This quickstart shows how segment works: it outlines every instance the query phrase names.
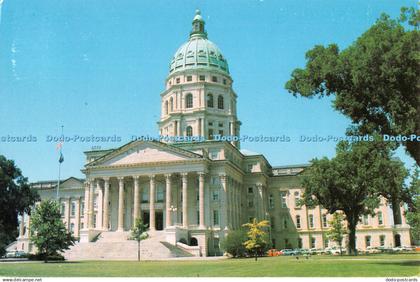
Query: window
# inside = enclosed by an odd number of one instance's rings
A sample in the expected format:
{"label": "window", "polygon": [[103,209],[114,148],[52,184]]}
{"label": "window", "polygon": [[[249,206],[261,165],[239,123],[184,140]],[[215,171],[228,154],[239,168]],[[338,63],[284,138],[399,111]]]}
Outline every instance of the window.
{"label": "window", "polygon": [[224,126],[223,122],[219,122],[218,125],[219,127],[223,127]]}
{"label": "window", "polygon": [[223,84],[226,85],[227,84],[227,80],[225,79],[223,79]]}
{"label": "window", "polygon": [[214,138],[214,133],[213,129],[208,129],[208,139],[211,140]]}
{"label": "window", "polygon": [[196,223],[198,226],[200,222],[199,221],[200,215],[199,211],[196,211]]}
{"label": "window", "polygon": [[65,205],[63,202],[61,205],[61,209],[60,213],[61,211],[61,216],[64,216],[65,214]]}
{"label": "window", "polygon": [[300,248],[300,250],[303,246],[302,238],[298,238],[298,248]]}
{"label": "window", "polygon": [[75,227],[74,223],[71,223],[70,226],[70,233],[74,233],[74,227]]}
{"label": "window", "polygon": [[200,81],[205,81],[205,76],[204,75],[200,75],[199,78]]}
{"label": "window", "polygon": [[247,203],[249,204],[247,205],[249,209],[250,208],[253,208],[254,207],[254,203],[252,198],[251,198],[249,199],[248,199]]}
{"label": "window", "polygon": [[218,98],[218,109],[224,109],[224,99],[222,95],[219,95]]}
{"label": "window", "polygon": [[190,136],[189,137],[193,136],[193,130],[191,126],[187,126],[186,131],[186,136]]}
{"label": "window", "polygon": [[75,216],[76,210],[76,205],[73,201],[71,204],[71,216]]}
{"label": "window", "polygon": [[170,112],[173,112],[173,97],[171,97],[169,101],[169,108]]}
{"label": "window", "polygon": [[248,187],[248,194],[253,194],[253,187]]}
{"label": "window", "polygon": [[301,219],[300,215],[296,215],[296,228],[301,228]]}
{"label": "window", "polygon": [[219,135],[222,136],[224,135],[224,131],[223,130],[219,130]]}
{"label": "window", "polygon": [[164,191],[163,187],[158,187],[156,190],[156,202],[158,203],[162,203],[164,200],[164,193],[163,189]]}
{"label": "window", "polygon": [[193,97],[191,93],[188,93],[185,98],[185,107],[188,108],[192,108],[193,106]]}
{"label": "window", "polygon": [[299,192],[295,191],[297,192],[294,192],[295,203],[295,207],[300,207],[299,204],[300,196]]}
{"label": "window", "polygon": [[381,235],[379,236],[380,242],[380,246],[385,246],[385,235]]}
{"label": "window", "polygon": [[188,82],[192,81],[192,76],[187,76],[187,80]]}
{"label": "window", "polygon": [[287,219],[286,217],[283,221],[283,225],[284,229],[287,229],[288,228],[288,224]]}
{"label": "window", "polygon": [[248,164],[247,166],[247,170],[248,172],[252,172],[253,166],[253,164]]}
{"label": "window", "polygon": [[149,201],[149,194],[147,190],[149,189],[142,189],[142,193],[141,200],[142,203],[148,203]]}
{"label": "window", "polygon": [[213,122],[211,121],[209,121],[208,124],[209,126],[213,126]]}
{"label": "window", "polygon": [[371,245],[371,236],[365,236],[365,247],[370,247]]}
{"label": "window", "polygon": [[281,200],[281,204],[282,208],[287,208],[286,195],[287,195],[286,192],[280,192]]}
{"label": "window", "polygon": [[217,210],[213,210],[213,225],[219,225],[219,211]]}
{"label": "window", "polygon": [[378,212],[378,223],[379,225],[383,225],[383,216],[382,212]]}
{"label": "window", "polygon": [[96,214],[94,214],[93,219],[93,224],[94,226],[92,227],[96,228],[96,221],[97,217]]}
{"label": "window", "polygon": [[180,78],[178,78],[180,77],[176,78],[176,83],[179,84],[180,82]]}
{"label": "window", "polygon": [[309,226],[310,228],[314,228],[314,216],[313,215],[309,215]]}
{"label": "window", "polygon": [[84,216],[84,212],[85,204],[83,200],[81,203],[81,216]]}
{"label": "window", "polygon": [[219,190],[213,190],[212,195],[212,200],[214,201],[218,201],[219,199]]}
{"label": "window", "polygon": [[212,82],[218,82],[218,78],[216,76],[212,76]]}
{"label": "window", "polygon": [[316,238],[312,237],[311,238],[311,248],[315,248],[316,246]]}
{"label": "window", "polygon": [[81,222],[81,229],[84,229],[84,222]]}
{"label": "window", "polygon": [[274,198],[273,194],[270,194],[269,197],[269,208],[272,209],[274,208]]}
{"label": "window", "polygon": [[324,241],[324,248],[330,247],[329,246],[329,241],[330,240],[326,239]]}
{"label": "window", "polygon": [[327,216],[328,215],[324,214],[323,213],[322,218],[323,227],[326,228],[328,227]]}
{"label": "window", "polygon": [[168,101],[165,101],[164,109],[166,116],[168,113]]}
{"label": "window", "polygon": [[363,220],[362,218],[363,225],[368,225],[369,224],[368,219],[368,215],[363,215]]}
{"label": "window", "polygon": [[[207,107],[212,108],[214,107],[214,101],[213,94],[209,93],[208,95],[207,93]],[[210,123],[209,124],[210,126]]]}

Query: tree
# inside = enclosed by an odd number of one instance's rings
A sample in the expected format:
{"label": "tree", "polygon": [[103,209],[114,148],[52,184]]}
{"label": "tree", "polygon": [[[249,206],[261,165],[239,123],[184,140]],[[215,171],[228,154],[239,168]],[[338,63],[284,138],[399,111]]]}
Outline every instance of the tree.
{"label": "tree", "polygon": [[141,218],[137,218],[133,227],[131,231],[131,235],[130,239],[132,240],[136,240],[138,245],[138,261],[140,261],[140,245],[141,241],[146,239],[148,238],[148,234],[146,233],[148,226],[147,224],[144,224]]}
{"label": "tree", "polygon": [[[418,29],[420,14],[418,10],[403,8],[400,20],[394,20],[384,14],[364,33],[352,44],[345,49],[341,51],[336,44],[331,44],[327,47],[318,45],[306,53],[307,66],[303,69],[298,68],[293,71],[290,79],[284,87],[295,96],[300,95],[304,97],[325,96],[335,95],[334,108],[352,119],[353,126],[349,128],[348,134],[370,134],[376,132],[382,135],[397,136],[410,136],[408,140],[402,139],[394,140],[399,144],[404,145],[407,151],[420,166],[420,142],[415,138],[420,135],[420,72],[418,55],[420,50],[420,33]],[[403,24],[408,19],[409,27]]]}
{"label": "tree", "polygon": [[243,228],[244,227],[248,228],[247,234],[248,240],[243,243],[245,247],[249,252],[254,254],[255,258],[255,261],[257,261],[258,254],[265,248],[267,247],[268,243],[268,235],[264,228],[269,226],[269,222],[267,220],[263,220],[259,222],[254,218],[252,222],[250,223],[243,224]]}
{"label": "tree", "polygon": [[406,221],[411,226],[410,230],[413,244],[418,245],[420,242],[420,212],[419,214],[420,208],[420,185],[419,170],[420,169],[416,168],[413,173],[411,177],[411,182],[409,188],[412,196],[411,205],[408,205],[408,210],[406,214]]}
{"label": "tree", "polygon": [[340,255],[342,255],[342,243],[344,236],[346,233],[346,231],[343,224],[344,224],[344,216],[342,213],[336,212],[333,215],[333,219],[329,222],[331,229],[327,231],[327,237],[338,244],[340,251]]}
{"label": "tree", "polygon": [[245,230],[239,229],[241,230],[231,230],[224,239],[221,243],[221,248],[226,252],[234,257],[244,257],[247,251],[244,245],[244,243],[247,239],[247,234]]}
{"label": "tree", "polygon": [[329,159],[325,157],[321,159],[313,159],[309,168],[305,170],[302,176],[302,184],[305,189],[303,196],[303,203],[310,207],[320,205],[332,214],[338,211],[342,211],[345,215],[349,232],[348,254],[356,254],[355,241],[356,226],[361,216],[369,214],[374,215],[374,209],[378,207],[380,199],[379,195],[382,190],[384,185],[390,185],[387,180],[390,176],[384,174],[382,170],[389,159],[389,147],[383,142],[374,141],[370,142],[354,142],[340,141],[337,146],[335,158]]}
{"label": "tree", "polygon": [[25,213],[30,214],[31,212],[31,206],[33,206],[35,202],[39,200],[39,196],[35,190],[30,188],[27,179],[22,174],[21,170],[15,165],[14,161],[6,159],[6,157],[0,154],[0,257],[5,253],[5,247],[16,239],[18,235],[18,215],[21,215]]}
{"label": "tree", "polygon": [[55,255],[67,249],[74,244],[75,240],[71,233],[67,232],[64,224],[61,219],[59,204],[55,201],[51,200],[46,200],[41,202],[39,206],[36,207],[31,219],[31,235],[30,239],[37,248],[38,254],[44,257],[45,262],[48,262],[48,256]]}

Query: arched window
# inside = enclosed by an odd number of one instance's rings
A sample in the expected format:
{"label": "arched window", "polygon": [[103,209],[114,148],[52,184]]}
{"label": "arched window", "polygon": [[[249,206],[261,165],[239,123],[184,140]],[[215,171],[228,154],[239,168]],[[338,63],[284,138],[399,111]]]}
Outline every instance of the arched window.
{"label": "arched window", "polygon": [[169,101],[169,108],[170,112],[173,112],[173,97],[171,97]]}
{"label": "arched window", "polygon": [[186,136],[193,136],[193,130],[191,126],[187,126],[186,131]]}
{"label": "arched window", "polygon": [[207,93],[207,107],[212,108],[214,107],[214,103],[213,94],[209,93],[208,95]]}
{"label": "arched window", "polygon": [[218,98],[218,109],[224,109],[224,99],[222,95],[219,95]]}
{"label": "arched window", "polygon": [[165,101],[165,106],[164,107],[165,113],[167,116],[168,112],[168,101]]}
{"label": "arched window", "polygon": [[185,107],[188,108],[192,108],[193,106],[193,97],[191,93],[188,93],[185,98]]}

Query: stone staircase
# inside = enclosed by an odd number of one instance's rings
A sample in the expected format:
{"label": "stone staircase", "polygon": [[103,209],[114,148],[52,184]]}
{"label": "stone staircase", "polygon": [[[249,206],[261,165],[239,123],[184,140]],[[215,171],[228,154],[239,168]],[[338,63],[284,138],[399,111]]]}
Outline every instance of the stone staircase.
{"label": "stone staircase", "polygon": [[[77,243],[64,253],[64,257],[68,260],[137,260],[137,242],[132,240],[128,240],[129,236],[129,232],[102,232],[94,242],[84,243]],[[176,251],[172,248],[168,248],[165,244],[160,243],[165,241],[165,235],[164,231],[157,231],[153,232],[149,232],[149,238],[145,240],[141,241],[141,252],[140,254],[141,260],[163,260],[172,258],[182,256],[182,253]]]}

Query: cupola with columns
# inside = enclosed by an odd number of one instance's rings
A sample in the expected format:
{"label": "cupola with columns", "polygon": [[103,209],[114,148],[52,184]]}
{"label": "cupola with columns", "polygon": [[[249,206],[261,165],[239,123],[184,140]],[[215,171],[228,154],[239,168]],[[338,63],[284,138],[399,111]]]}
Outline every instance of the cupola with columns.
{"label": "cupola with columns", "polygon": [[[209,140],[215,139],[218,135],[228,137],[239,136],[241,124],[237,117],[236,101],[237,96],[232,87],[233,80],[230,75],[227,61],[217,46],[207,38],[207,33],[205,29],[205,23],[198,9],[193,20],[189,40],[178,49],[172,59],[170,65],[169,74],[166,80],[166,89],[161,94],[161,117],[158,123],[161,136],[177,137],[194,136]],[[239,141],[230,142],[239,148]]]}

